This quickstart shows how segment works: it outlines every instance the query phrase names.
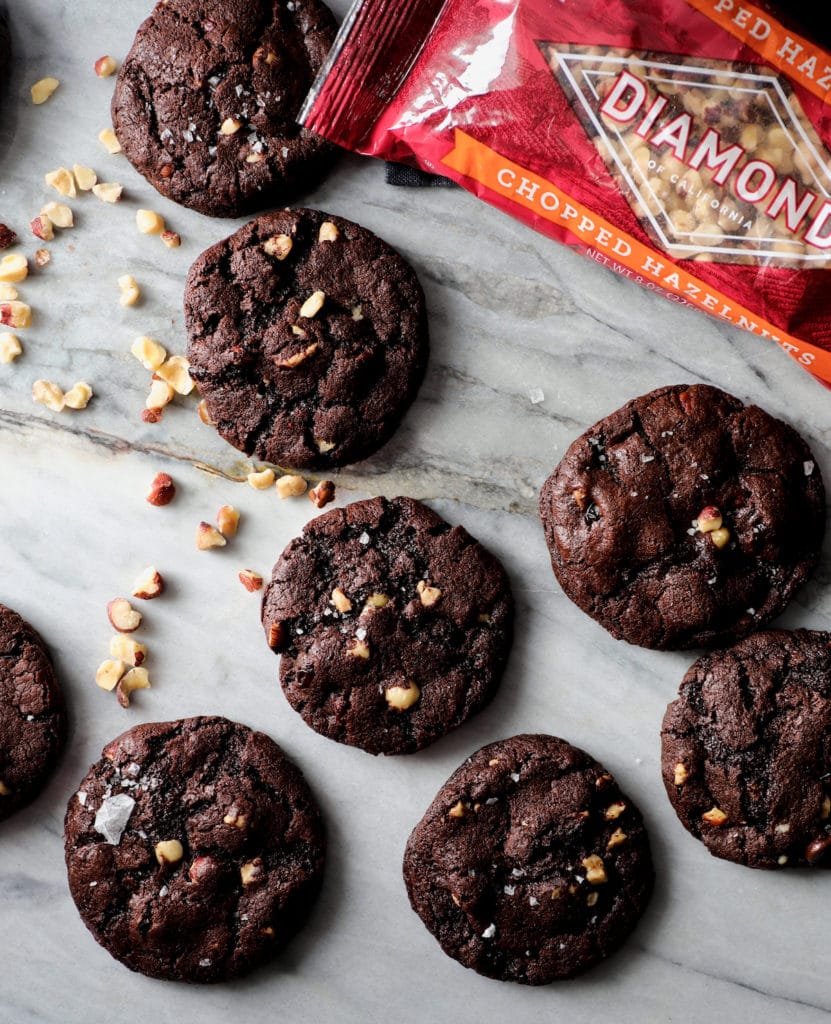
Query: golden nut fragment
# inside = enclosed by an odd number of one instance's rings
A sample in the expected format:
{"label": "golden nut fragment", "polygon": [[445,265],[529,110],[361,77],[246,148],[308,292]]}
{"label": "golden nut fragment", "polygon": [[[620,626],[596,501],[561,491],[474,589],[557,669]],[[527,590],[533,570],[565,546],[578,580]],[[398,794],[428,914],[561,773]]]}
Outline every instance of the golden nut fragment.
{"label": "golden nut fragment", "polygon": [[181,246],[181,238],[178,233],[170,230],[164,230],[161,234],[161,239],[163,243],[167,248],[172,249],[177,248]]}
{"label": "golden nut fragment", "polygon": [[240,873],[243,886],[250,885],[262,876],[262,862],[260,858],[256,858],[253,860],[245,863],[241,866]]}
{"label": "golden nut fragment", "polygon": [[466,814],[466,809],[462,801],[460,799],[448,812],[449,817],[458,819],[463,818]]}
{"label": "golden nut fragment", "polygon": [[730,532],[727,528],[721,528],[712,531],[709,535],[714,545],[719,549],[724,548],[729,542],[731,537]]}
{"label": "golden nut fragment", "polygon": [[0,333],[0,364],[8,364],[21,355],[23,351],[22,346],[18,338],[13,333]]}
{"label": "golden nut fragment", "polygon": [[250,569],[245,569],[238,572],[238,578],[247,591],[254,592],[261,590],[263,586],[263,579],[262,575]]}
{"label": "golden nut fragment", "polygon": [[286,644],[287,638],[287,632],[284,623],[273,623],[269,626],[267,642],[269,647],[273,650],[280,650]]}
{"label": "golden nut fragment", "polygon": [[33,401],[43,405],[52,411],[59,412],[63,410],[65,403],[65,396],[60,386],[53,382],[41,379],[35,381],[32,387],[32,395]]}
{"label": "golden nut fragment", "polygon": [[216,517],[217,526],[222,535],[227,538],[231,538],[237,535],[241,514],[234,506],[228,505],[224,505],[219,510]]}
{"label": "golden nut fragment", "polygon": [[116,280],[121,293],[119,301],[122,306],[127,307],[135,305],[140,296],[140,289],[135,279],[132,275],[122,275]]}
{"label": "golden nut fragment", "polygon": [[[143,664],[147,656],[147,647],[129,636],[118,634],[111,638],[109,648],[111,657],[117,661],[122,662],[131,667],[138,667]],[[106,687],[110,690],[114,687]]]}
{"label": "golden nut fragment", "polygon": [[47,77],[40,80],[33,85],[30,91],[33,104],[40,105],[47,101],[60,85],[59,80],[51,77]]}
{"label": "golden nut fragment", "polygon": [[701,815],[702,820],[703,820],[714,826],[719,827],[724,825],[727,820],[727,814],[715,805],[708,811]]}
{"label": "golden nut fragment", "polygon": [[73,172],[78,188],[84,191],[90,191],[97,182],[97,175],[91,168],[81,165],[73,164]]}
{"label": "golden nut fragment", "polygon": [[175,863],[182,859],[184,852],[183,846],[180,841],[174,839],[158,842],[153,849],[157,860],[160,865]]}
{"label": "golden nut fragment", "polygon": [[95,183],[91,189],[94,195],[101,201],[112,204],[120,201],[123,194],[123,185],[113,182]]}
{"label": "golden nut fragment", "polygon": [[606,883],[608,879],[605,869],[604,863],[601,857],[597,855],[591,855],[581,861],[586,871],[586,879],[590,884],[595,885]]}
{"label": "golden nut fragment", "polygon": [[164,589],[164,581],[162,576],[154,566],[149,566],[137,577],[133,584],[132,595],[136,598],[143,600],[152,600],[160,596]]}
{"label": "golden nut fragment", "polygon": [[220,127],[221,134],[228,136],[235,134],[242,126],[242,122],[234,118],[229,117],[229,118],[224,119]]}
{"label": "golden nut fragment", "polygon": [[340,233],[336,225],[330,221],[325,221],[320,226],[318,238],[319,242],[333,242],[337,240],[340,234]]}
{"label": "golden nut fragment", "polygon": [[353,606],[351,601],[340,587],[333,589],[330,600],[331,602],[339,612],[344,613],[351,611]]}
{"label": "golden nut fragment", "polygon": [[172,401],[175,393],[171,385],[165,381],[154,377],[145,403],[146,410],[161,410]]}
{"label": "golden nut fragment", "polygon": [[189,373],[190,363],[185,357],[173,355],[167,358],[163,364],[156,369],[156,375],[165,381],[179,394],[184,396],[191,393],[195,385]]}
{"label": "golden nut fragment", "polygon": [[312,293],[305,301],[302,305],[299,312],[300,317],[307,319],[314,318],[322,308],[326,297],[324,292],[319,290]]}
{"label": "golden nut fragment", "polygon": [[108,691],[112,691],[117,685],[119,681],[126,672],[128,667],[124,660],[118,658],[103,661],[99,666],[96,672],[95,679],[96,685]]}
{"label": "golden nut fragment", "polygon": [[714,506],[706,506],[699,514],[697,520],[699,532],[706,534],[720,529],[723,524],[723,518],[719,509]]}
{"label": "golden nut fragment", "polygon": [[52,201],[44,205],[40,212],[41,216],[48,217],[52,224],[61,229],[70,228],[74,227],[74,217],[71,208],[65,204]]}
{"label": "golden nut fragment", "polygon": [[263,243],[263,248],[266,253],[275,257],[279,260],[284,260],[289,254],[293,247],[293,242],[290,236],[283,234],[271,237]]}
{"label": "golden nut fragment", "polygon": [[48,172],[44,177],[46,185],[55,189],[60,195],[75,198],[77,193],[73,172],[63,166],[54,171]]}
{"label": "golden nut fragment", "polygon": [[206,522],[203,521],[198,524],[195,543],[198,550],[208,550],[213,548],[222,547],[227,544],[227,540],[217,528]]}
{"label": "golden nut fragment", "polygon": [[130,668],[118,682],[116,689],[116,693],[118,701],[121,706],[127,708],[130,704],[130,696],[134,690],[145,689],[150,688],[150,682],[148,673],[145,668]]}
{"label": "golden nut fragment", "polygon": [[136,214],[136,225],[140,233],[149,235],[156,234],[161,234],[165,229],[164,219],[157,213],[153,211],[144,209],[139,209]]}
{"label": "golden nut fragment", "polygon": [[301,495],[305,492],[308,486],[307,482],[302,476],[294,474],[285,474],[278,478],[275,485],[278,494],[281,499],[285,499]]}
{"label": "golden nut fragment", "polygon": [[[319,344],[315,342],[293,355],[280,360],[275,364],[278,368],[287,369],[292,369],[300,365],[316,352]],[[301,332],[304,337],[306,332]]]}
{"label": "golden nut fragment", "polygon": [[93,389],[85,382],[78,382],[69,390],[64,394],[64,403],[67,408],[74,410],[81,410],[87,407],[93,395]]}
{"label": "golden nut fragment", "polygon": [[269,488],[275,481],[275,474],[273,470],[268,467],[260,471],[253,471],[247,475],[247,481],[250,486],[255,489],[262,490]]}
{"label": "golden nut fragment", "polygon": [[368,660],[370,656],[370,652],[369,647],[365,640],[356,639],[351,647],[347,648],[347,655],[364,660]]}
{"label": "golden nut fragment", "polygon": [[689,777],[689,772],[686,766],[682,761],[675,764],[674,771],[674,784],[677,786],[683,786]]}
{"label": "golden nut fragment", "polygon": [[27,328],[31,326],[32,316],[32,311],[30,306],[22,302],[12,300],[11,302],[0,303],[0,325],[16,328]]}
{"label": "golden nut fragment", "polygon": [[626,809],[626,804],[621,801],[613,803],[607,807],[604,813],[607,820],[616,820]]}
{"label": "golden nut fragment", "polygon": [[329,480],[323,480],[308,492],[308,497],[317,508],[322,508],[335,499],[335,486],[333,482]]}
{"label": "golden nut fragment", "polygon": [[370,609],[380,609],[386,607],[389,603],[389,597],[382,593],[373,592],[366,599],[364,606],[365,610]]}
{"label": "golden nut fragment", "polygon": [[29,269],[26,257],[18,253],[13,253],[5,256],[0,259],[0,282],[12,284],[22,282],[28,275]]}
{"label": "golden nut fragment", "polygon": [[442,592],[439,588],[429,585],[426,580],[421,580],[417,585],[417,590],[421,604],[425,607],[430,607],[436,604],[442,596]]}
{"label": "golden nut fragment", "polygon": [[624,831],[620,829],[616,829],[612,834],[609,839],[606,846],[607,851],[610,850],[626,841],[628,837]]}
{"label": "golden nut fragment", "polygon": [[116,60],[109,55],[105,55],[96,60],[94,65],[94,69],[96,76],[102,78],[111,76],[117,69],[118,65]]}
{"label": "golden nut fragment", "polygon": [[416,704],[420,697],[421,693],[420,688],[412,681],[408,681],[408,686],[393,686],[385,689],[384,693],[385,699],[389,707],[395,710],[405,711]]}
{"label": "golden nut fragment", "polygon": [[119,597],[107,602],[107,615],[112,626],[121,633],[131,633],[138,629],[142,621],[142,614],[131,606],[127,599]]}
{"label": "golden nut fragment", "polygon": [[245,828],[247,823],[247,819],[245,815],[238,812],[236,808],[232,808],[223,818],[223,822],[228,825],[231,825],[241,830]]}
{"label": "golden nut fragment", "polygon": [[112,128],[105,128],[99,133],[98,138],[104,147],[110,154],[114,155],[121,152],[121,146]]}
{"label": "golden nut fragment", "polygon": [[131,352],[142,364],[148,370],[155,371],[165,362],[167,355],[165,348],[158,341],[146,336],[141,336],[134,341],[131,347]]}

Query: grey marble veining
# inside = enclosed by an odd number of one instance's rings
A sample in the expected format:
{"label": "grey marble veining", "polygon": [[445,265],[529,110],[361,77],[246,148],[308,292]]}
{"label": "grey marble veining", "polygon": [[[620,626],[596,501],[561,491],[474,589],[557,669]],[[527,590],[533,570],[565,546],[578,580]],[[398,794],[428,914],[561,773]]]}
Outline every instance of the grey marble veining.
{"label": "grey marble veining", "polygon": [[[337,474],[338,500],[401,492],[429,500],[443,516],[465,525],[504,559],[519,602],[517,637],[503,685],[492,705],[459,732],[412,758],[375,759],[316,737],[289,708],[277,683],[277,662],[261,640],[257,602],[235,579],[242,566],[265,571],[314,510],[305,497],[288,503],[235,482],[249,465],[195,418],[195,401],[178,401],[157,427],[140,423],[147,375],[128,353],[133,337],[150,333],[173,351],[184,351],[181,293],[190,260],[237,225],[201,217],[158,198],[122,157],[106,155],[95,138],[107,120],[112,83],[95,79],[91,64],[105,52],[122,58],[150,0],[10,0],[17,50],[11,91],[0,114],[0,219],[23,229],[47,198],[42,175],[60,164],[84,163],[125,186],[125,202],[114,208],[87,196],[72,203],[78,226],[50,243],[53,263],[19,287],[37,313],[20,360],[0,369],[0,597],[30,619],[48,638],[71,705],[71,743],[43,797],[0,829],[0,1021],[11,1024],[163,1021],[422,1022],[556,1019],[570,1022],[821,1021],[831,1008],[828,926],[823,909],[829,881],[823,874],[755,872],[712,859],[679,825],[664,796],[658,765],[660,720],[692,656],[641,651],[613,641],[565,599],[553,578],[535,510],[538,488],[574,435],[633,395],[670,382],[710,381],[789,419],[808,437],[827,479],[831,479],[831,396],[772,345],[647,294],[455,190],[401,190],[385,186],[380,165],[348,156],[307,202],[374,228],[411,259],[426,285],[433,348],[427,380],[397,436],[377,457]],[[136,722],[216,712],[268,731],[300,762],[321,802],[329,827],[330,853],[323,895],[307,927],[273,965],[230,987],[189,988],[134,976],[97,947],[79,920],[65,883],[60,832],[65,802],[106,741]],[[581,980],[537,990],[486,981],[446,958],[408,907],[399,867],[406,837],[442,782],[467,754],[485,742],[523,730],[550,731],[585,747],[611,769],[648,818],[658,874],[656,895],[644,920],[624,950]],[[104,605],[151,562],[167,576],[168,593],[145,609],[153,687],[125,711],[91,681],[111,636]],[[97,397],[86,411],[58,416],[32,404],[29,388],[37,377],[91,382]],[[831,629],[828,555],[782,622]],[[223,552],[196,552],[194,526],[229,501],[244,512],[241,535]],[[177,252],[135,232],[138,207],[158,209],[184,240]],[[176,504],[156,510],[143,501],[149,480],[163,468],[180,484]],[[145,292],[140,306],[120,308],[116,277],[132,272]],[[32,108],[27,87],[49,73],[62,87],[45,106]]]}

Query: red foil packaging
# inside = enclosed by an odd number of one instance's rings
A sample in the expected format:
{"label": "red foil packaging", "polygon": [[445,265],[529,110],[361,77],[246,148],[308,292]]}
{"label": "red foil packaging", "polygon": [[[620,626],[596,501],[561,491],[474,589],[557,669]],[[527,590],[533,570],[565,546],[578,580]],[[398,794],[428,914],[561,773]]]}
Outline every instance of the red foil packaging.
{"label": "red foil packaging", "polygon": [[794,28],[775,7],[736,0],[357,0],[301,113],[302,124],[346,148],[445,175],[489,203],[640,284],[777,343],[822,382],[831,387],[831,54]]}

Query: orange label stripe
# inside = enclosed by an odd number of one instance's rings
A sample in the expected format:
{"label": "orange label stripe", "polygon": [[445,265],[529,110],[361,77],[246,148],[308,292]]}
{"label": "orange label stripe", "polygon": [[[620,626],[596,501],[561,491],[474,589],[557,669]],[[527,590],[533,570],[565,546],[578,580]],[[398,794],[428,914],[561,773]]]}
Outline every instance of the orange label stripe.
{"label": "orange label stripe", "polygon": [[498,195],[530,211],[536,216],[566,230],[588,249],[602,253],[610,260],[634,272],[645,285],[657,287],[718,318],[762,337],[774,340],[805,368],[831,384],[831,353],[786,333],[711,286],[703,282],[659,252],[645,245],[561,190],[551,182],[504,157],[494,150],[456,128],[453,149],[441,160],[448,168],[480,183]]}

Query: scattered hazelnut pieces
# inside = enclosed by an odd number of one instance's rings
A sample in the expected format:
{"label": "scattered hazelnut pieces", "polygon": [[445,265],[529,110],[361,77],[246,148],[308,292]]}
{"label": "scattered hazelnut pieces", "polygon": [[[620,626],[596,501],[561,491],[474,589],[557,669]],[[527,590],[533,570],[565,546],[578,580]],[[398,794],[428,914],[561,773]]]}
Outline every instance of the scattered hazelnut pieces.
{"label": "scattered hazelnut pieces", "polygon": [[164,363],[167,356],[166,350],[158,341],[146,336],[141,336],[134,341],[131,347],[131,352],[142,364],[148,370],[155,371]]}
{"label": "scattered hazelnut pieces", "polygon": [[347,649],[347,655],[365,660],[369,659],[370,655],[369,647],[365,640],[358,640],[356,639],[353,645]]}
{"label": "scattered hazelnut pieces", "polygon": [[127,599],[118,597],[107,603],[107,615],[112,626],[120,633],[131,633],[138,629],[142,621],[142,614],[133,608]]}
{"label": "scattered hazelnut pieces", "polygon": [[236,808],[232,808],[223,818],[223,822],[228,825],[231,825],[239,829],[245,829],[247,822],[247,816],[236,811]]}
{"label": "scattered hazelnut pieces", "polygon": [[18,253],[5,255],[0,261],[0,282],[13,284],[22,282],[28,275],[28,264],[25,256]]}
{"label": "scattered hazelnut pieces", "polygon": [[159,411],[172,401],[175,393],[172,387],[166,381],[154,378],[151,383],[151,386],[145,404],[146,410]]}
{"label": "scattered hazelnut pieces", "polygon": [[325,221],[320,226],[318,238],[319,242],[333,242],[338,239],[340,232],[334,223],[330,221]]}
{"label": "scattered hazelnut pieces", "polygon": [[238,574],[239,580],[248,592],[253,592],[261,590],[263,586],[263,579],[262,575],[250,569],[243,569]]}
{"label": "scattered hazelnut pieces", "polygon": [[121,306],[126,307],[135,305],[140,296],[140,289],[135,279],[132,275],[122,275],[117,280],[118,286],[121,292],[119,302]]}
{"label": "scattered hazelnut pieces", "polygon": [[74,219],[72,209],[65,204],[52,201],[44,205],[40,212],[40,216],[49,218],[53,225],[61,229],[74,227]]}
{"label": "scattered hazelnut pieces", "polygon": [[147,655],[147,646],[123,634],[118,634],[111,638],[109,648],[111,657],[132,667],[137,667],[143,664]]}
{"label": "scattered hazelnut pieces", "polygon": [[262,162],[265,158],[264,154],[255,152],[251,152],[245,158],[246,162],[252,164]]}
{"label": "scattered hazelnut pieces", "polygon": [[11,284],[0,283],[0,302],[9,302],[18,299],[18,292]]}
{"label": "scattered hazelnut pieces", "polygon": [[322,508],[335,499],[335,486],[333,482],[329,480],[323,480],[307,494],[309,498],[317,508]]}
{"label": "scattered hazelnut pieces", "polygon": [[59,80],[51,77],[47,77],[38,81],[32,86],[30,91],[33,104],[40,105],[47,101],[59,86]]}
{"label": "scattered hazelnut pieces", "polygon": [[[278,368],[287,369],[291,369],[295,368],[316,352],[319,346],[316,342],[293,355],[280,360],[275,364]],[[305,338],[305,333],[301,329],[300,334]]]}
{"label": "scattered hazelnut pieces", "polygon": [[417,585],[417,590],[422,605],[426,607],[430,607],[436,604],[442,598],[442,591],[436,587],[430,586],[426,580],[421,580]]}
{"label": "scattered hazelnut pieces", "polygon": [[51,255],[48,249],[42,248],[35,251],[34,262],[38,268],[43,268],[51,262]]}
{"label": "scattered hazelnut pieces", "polygon": [[47,186],[52,187],[61,195],[73,198],[77,197],[77,193],[73,173],[65,167],[61,167],[54,171],[48,172],[45,176],[45,182]]}
{"label": "scattered hazelnut pieces", "polygon": [[154,848],[154,853],[159,864],[175,863],[182,859],[184,852],[183,847],[180,841],[174,839],[165,841],[158,842]]}
{"label": "scattered hazelnut pieces", "polygon": [[308,485],[306,481],[302,476],[294,474],[284,474],[278,478],[275,485],[278,494],[281,499],[285,499],[301,495],[306,491]]}
{"label": "scattered hazelnut pieces", "polygon": [[726,528],[721,528],[712,531],[709,535],[714,545],[719,549],[723,548],[730,542],[730,531]]}
{"label": "scattered hazelnut pieces", "polygon": [[105,128],[99,133],[98,138],[104,147],[110,154],[114,155],[121,152],[121,146],[112,128]]}
{"label": "scattered hazelnut pieces", "polygon": [[152,505],[159,507],[167,506],[175,496],[176,491],[175,484],[171,476],[167,473],[159,472],[154,477],[149,490],[146,496],[146,501]]}
{"label": "scattered hazelnut pieces", "polygon": [[161,234],[162,241],[166,247],[170,249],[181,247],[181,239],[179,234],[170,230],[164,230]]}
{"label": "scattered hazelnut pieces", "polygon": [[94,68],[96,76],[100,78],[105,78],[111,76],[117,69],[118,65],[115,59],[108,55],[99,58],[95,63]]}
{"label": "scattered hazelnut pieces", "polygon": [[591,907],[595,906],[599,898],[599,894],[595,891],[591,892],[587,895],[586,902],[587,906]]}
{"label": "scattered hazelnut pieces", "polygon": [[116,686],[116,693],[118,701],[121,706],[127,708],[130,704],[130,696],[134,690],[150,688],[150,684],[148,672],[145,668],[130,668],[118,682]]}
{"label": "scattered hazelnut pieces", "polygon": [[606,847],[607,851],[610,850],[626,841],[628,837],[624,831],[620,829],[616,829],[612,834],[609,839]]}
{"label": "scattered hazelnut pieces", "polygon": [[593,854],[582,860],[582,864],[586,871],[586,879],[590,884],[595,885],[602,884],[608,881],[608,879],[603,861],[601,857]]}
{"label": "scattered hazelnut pieces", "polygon": [[95,679],[96,684],[101,688],[110,691],[114,689],[127,670],[128,666],[123,660],[119,659],[111,660],[109,659],[102,662],[99,666],[96,672]]}
{"label": "scattered hazelnut pieces", "polygon": [[31,307],[24,303],[17,301],[11,301],[6,303],[0,303],[0,325],[9,326],[15,328],[28,328],[31,324],[32,313]]}
{"label": "scattered hazelnut pieces", "polygon": [[465,807],[462,801],[460,800],[448,811],[448,816],[454,818],[459,819],[464,817],[466,813]]}
{"label": "scattered hazelnut pieces", "polygon": [[420,689],[414,682],[410,681],[408,686],[393,686],[385,689],[384,693],[385,699],[389,707],[396,710],[406,710],[413,706],[419,700],[421,693]]}
{"label": "scattered hazelnut pieces", "polygon": [[365,603],[365,608],[372,609],[379,609],[385,607],[389,602],[388,596],[384,594],[375,592],[368,596]]}
{"label": "scattered hazelnut pieces", "polygon": [[73,171],[78,188],[83,191],[91,191],[97,182],[97,174],[90,168],[82,165],[74,164]]}
{"label": "scattered hazelnut pieces", "polygon": [[712,532],[721,528],[723,524],[723,518],[719,509],[714,506],[706,506],[699,514],[697,520],[699,531],[704,534]]}
{"label": "scattered hazelnut pieces", "polygon": [[234,118],[228,117],[221,123],[220,130],[221,134],[228,136],[235,134],[242,126],[242,122]]}
{"label": "scattered hazelnut pieces", "polygon": [[217,526],[224,538],[231,538],[237,535],[240,518],[240,512],[234,507],[230,505],[223,505],[219,510],[216,517]]}
{"label": "scattered hazelnut pieces", "polygon": [[64,402],[66,407],[73,410],[81,410],[87,407],[93,395],[93,389],[85,382],[78,382],[64,395]]}
{"label": "scattered hazelnut pieces", "polygon": [[283,234],[271,237],[263,243],[263,248],[266,253],[275,257],[280,260],[284,260],[289,254],[293,246],[293,242],[290,236]]}
{"label": "scattered hazelnut pieces", "polygon": [[120,183],[106,182],[104,183],[97,183],[92,186],[92,192],[99,200],[109,203],[116,203],[121,200],[123,193],[123,187]]}
{"label": "scattered hazelnut pieces", "polygon": [[184,356],[169,356],[163,364],[156,369],[157,375],[169,384],[178,394],[185,395],[190,394],[194,387],[194,382],[190,376],[189,371],[190,363]]}
{"label": "scattered hazelnut pieces", "polygon": [[63,411],[65,403],[65,396],[60,386],[53,382],[41,379],[35,381],[32,387],[32,397],[34,402],[41,404],[54,412],[59,412]]}
{"label": "scattered hazelnut pieces", "polygon": [[330,600],[338,612],[342,613],[346,613],[352,610],[353,606],[351,601],[341,588],[337,587],[332,592]]}
{"label": "scattered hazelnut pieces", "polygon": [[225,538],[216,527],[206,522],[202,521],[197,528],[196,539],[196,546],[198,550],[208,550],[213,548],[225,546],[227,542]]}
{"label": "scattered hazelnut pieces", "polygon": [[143,570],[133,583],[132,596],[138,599],[145,600],[152,600],[159,596],[164,590],[164,581],[162,576],[154,566],[150,566]]}
{"label": "scattered hazelnut pieces", "polygon": [[322,439],[315,439],[315,444],[321,454],[325,454],[334,449],[335,447],[335,443]]}
{"label": "scattered hazelnut pieces", "polygon": [[48,216],[39,215],[30,222],[30,227],[34,235],[41,240],[48,241],[54,239],[54,232],[52,223]]}
{"label": "scattered hazelnut pieces", "polygon": [[324,305],[325,299],[325,293],[319,290],[312,293],[305,301],[302,305],[299,312],[300,317],[309,319],[314,318]]}
{"label": "scattered hazelnut pieces", "polygon": [[703,820],[714,826],[719,827],[725,824],[727,817],[726,813],[716,806],[701,815],[702,820]]}
{"label": "scattered hazelnut pieces", "polygon": [[686,766],[683,762],[677,762],[674,767],[674,784],[677,786],[683,786],[686,782],[689,776],[688,770]]}
{"label": "scattered hazelnut pieces", "polygon": [[608,806],[605,811],[605,818],[608,820],[616,820],[626,809],[626,803],[619,801]]}
{"label": "scattered hazelnut pieces", "polygon": [[164,220],[159,214],[149,210],[141,209],[136,212],[136,224],[140,233],[149,235],[160,234],[165,230]]}
{"label": "scattered hazelnut pieces", "polygon": [[210,417],[207,406],[207,403],[205,399],[201,399],[197,408],[198,415],[202,423],[213,427],[214,423]]}
{"label": "scattered hazelnut pieces", "polygon": [[22,354],[22,347],[18,338],[13,333],[0,333],[0,364],[8,364]]}
{"label": "scattered hazelnut pieces", "polygon": [[242,864],[240,871],[241,879],[243,886],[247,886],[257,880],[262,875],[262,863],[260,858],[256,858],[252,861]]}
{"label": "scattered hazelnut pieces", "polygon": [[268,635],[268,646],[273,650],[280,650],[286,642],[286,631],[283,623],[273,623],[269,626]]}
{"label": "scattered hazelnut pieces", "polygon": [[247,481],[250,486],[255,489],[262,490],[269,488],[275,481],[275,476],[274,471],[269,468],[266,468],[260,471],[253,471],[247,475]]}

